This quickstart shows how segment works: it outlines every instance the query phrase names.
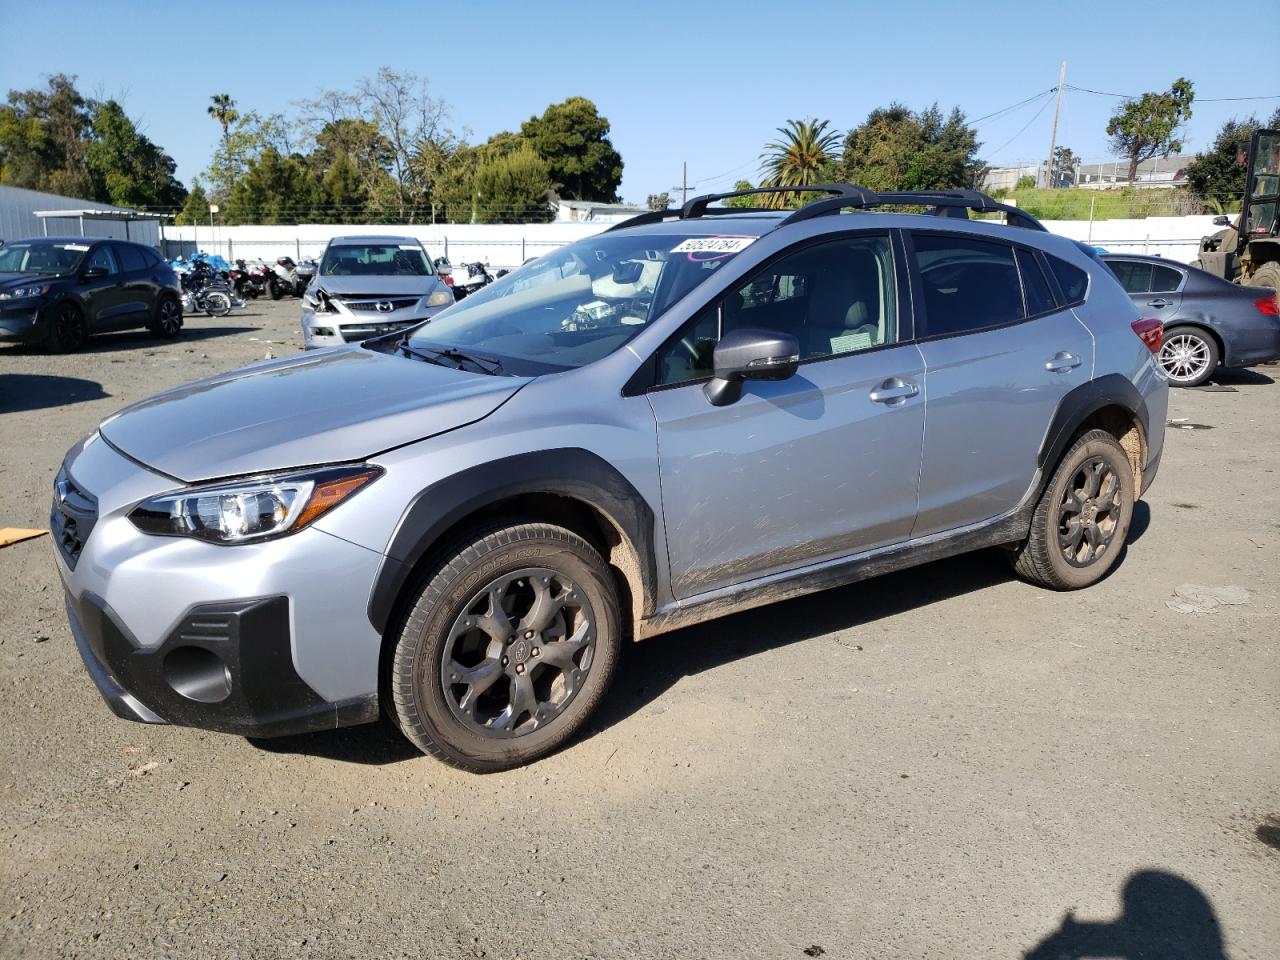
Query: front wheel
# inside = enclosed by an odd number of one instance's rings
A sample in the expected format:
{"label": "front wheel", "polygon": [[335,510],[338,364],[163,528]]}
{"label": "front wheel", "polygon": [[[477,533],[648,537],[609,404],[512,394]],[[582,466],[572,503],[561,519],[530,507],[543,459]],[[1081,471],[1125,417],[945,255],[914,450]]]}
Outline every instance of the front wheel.
{"label": "front wheel", "polygon": [[1213,337],[1199,328],[1190,326],[1175,326],[1165,329],[1158,360],[1161,367],[1173,385],[1181,387],[1192,387],[1201,385],[1209,379],[1217,369],[1220,359],[1219,349]]}
{"label": "front wheel", "polygon": [[207,292],[204,298],[204,307],[208,315],[216,317],[226,316],[232,310],[232,302],[230,297],[226,292],[220,291]]}
{"label": "front wheel", "polygon": [[456,548],[421,586],[396,640],[390,671],[390,691],[395,717],[406,736],[424,752],[472,772],[492,772],[527,764],[564,744],[592,713],[608,687],[620,651],[620,620],[616,592],[604,560],[587,542],[567,529],[540,522],[482,529]]}
{"label": "front wheel", "polygon": [[269,282],[269,293],[272,300],[280,300],[284,295],[284,291],[282,283],[273,277]]}
{"label": "front wheel", "polygon": [[88,329],[84,313],[74,303],[64,302],[56,307],[49,330],[47,344],[53,351],[60,353],[68,353],[77,351],[83,346],[88,337]]}
{"label": "front wheel", "polygon": [[1027,537],[1011,555],[1015,572],[1027,581],[1058,590],[1071,590],[1089,586],[1101,579],[1116,562],[1128,535],[1135,498],[1134,470],[1118,441],[1103,430],[1092,430],[1080,436],[1064,456],[1037,504]]}

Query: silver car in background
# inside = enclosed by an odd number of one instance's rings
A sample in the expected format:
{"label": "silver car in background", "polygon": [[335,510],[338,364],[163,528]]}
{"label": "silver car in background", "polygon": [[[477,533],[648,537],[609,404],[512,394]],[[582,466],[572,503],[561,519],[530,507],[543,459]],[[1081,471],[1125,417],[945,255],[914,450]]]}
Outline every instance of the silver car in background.
{"label": "silver car in background", "polygon": [[358,342],[415,325],[453,304],[455,298],[447,285],[441,280],[420,241],[412,237],[378,236],[332,237],[320,261],[315,278],[304,293],[301,323],[305,349],[328,347]]}

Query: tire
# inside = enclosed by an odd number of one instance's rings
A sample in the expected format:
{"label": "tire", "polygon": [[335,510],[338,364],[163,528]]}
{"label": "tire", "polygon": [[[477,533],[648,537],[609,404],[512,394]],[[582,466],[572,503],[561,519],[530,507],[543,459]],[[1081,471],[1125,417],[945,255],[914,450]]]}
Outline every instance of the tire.
{"label": "tire", "polygon": [[557,750],[580,728],[607,690],[621,649],[621,624],[615,588],[603,559],[585,540],[565,528],[532,522],[478,529],[454,546],[419,586],[395,641],[388,686],[394,718],[407,738],[423,752],[473,773],[497,772],[526,764]]}
{"label": "tire", "polygon": [[1280,262],[1272,261],[1262,265],[1250,278],[1248,285],[1252,287],[1258,287],[1270,289],[1280,301]]}
{"label": "tire", "polygon": [[[1028,582],[1056,590],[1075,590],[1094,584],[1107,574],[1122,553],[1132,518],[1135,498],[1133,468],[1116,438],[1102,430],[1092,430],[1080,436],[1061,459],[1034,512],[1027,538],[1015,550],[1010,559],[1017,575]],[[1087,529],[1090,522],[1097,534],[1096,542]]]}
{"label": "tire", "polygon": [[48,348],[57,353],[70,353],[80,350],[88,338],[88,329],[83,311],[74,303],[67,301],[56,306],[46,341]]}
{"label": "tire", "polygon": [[1216,372],[1220,361],[1220,351],[1214,337],[1199,327],[1175,325],[1164,330],[1158,362],[1173,386],[1184,387],[1194,387],[1203,384]]}
{"label": "tire", "polygon": [[152,321],[148,325],[148,329],[154,336],[165,339],[171,339],[177,336],[183,324],[182,309],[176,298],[169,296],[161,298],[157,304]]}
{"label": "tire", "polygon": [[204,300],[204,307],[209,316],[218,317],[225,316],[231,312],[232,304],[230,296],[225,291],[211,291],[206,294]]}
{"label": "tire", "polygon": [[282,284],[276,279],[273,278],[269,280],[269,293],[272,300],[278,300],[282,298],[284,294]]}

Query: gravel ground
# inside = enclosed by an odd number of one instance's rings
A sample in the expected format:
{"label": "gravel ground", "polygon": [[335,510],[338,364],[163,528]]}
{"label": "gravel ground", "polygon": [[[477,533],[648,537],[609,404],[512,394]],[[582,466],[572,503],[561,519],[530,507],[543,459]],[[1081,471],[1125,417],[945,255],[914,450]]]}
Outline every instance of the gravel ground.
{"label": "gravel ground", "polygon": [[[66,627],[48,537],[0,549],[0,955],[32,957],[536,957],[1005,957],[1130,956],[1275,958],[1280,940],[1280,628],[1279,367],[1223,376],[1231,391],[1177,391],[1170,416],[1201,428],[1171,430],[1161,473],[1116,573],[1087,592],[1055,595],[1012,580],[996,552],[979,553],[676,633],[628,648],[615,686],[589,733],[560,754],[521,771],[486,778],[463,774],[418,755],[384,725],[266,742],[115,720],[86,676]],[[256,303],[224,320],[198,319],[172,344],[135,332],[99,338],[83,355],[61,357],[0,345],[0,526],[44,526],[53,475],[65,449],[117,407],[171,385],[299,348],[296,301]]]}

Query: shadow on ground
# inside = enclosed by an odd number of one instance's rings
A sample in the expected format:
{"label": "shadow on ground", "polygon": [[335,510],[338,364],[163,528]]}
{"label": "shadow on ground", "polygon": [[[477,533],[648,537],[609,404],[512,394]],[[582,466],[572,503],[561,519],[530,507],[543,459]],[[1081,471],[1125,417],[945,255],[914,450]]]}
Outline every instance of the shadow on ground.
{"label": "shadow on ground", "polygon": [[[96,334],[92,336],[78,354],[98,354],[141,349],[164,350],[168,348],[222,337],[255,332],[262,329],[258,326],[210,326],[202,325],[202,319],[188,317],[185,325],[178,336],[171,340],[158,338],[146,330],[136,330]],[[41,346],[32,344],[18,344],[5,348],[3,356],[57,356]],[[239,315],[235,319],[248,318],[244,315]]]}
{"label": "shadow on ground", "polygon": [[[766,651],[871,623],[910,610],[995,586],[1012,578],[1010,567],[1001,549],[988,549],[939,561],[849,585],[747,611],[624,646],[613,685],[578,739],[587,739],[632,716],[684,678]],[[257,747],[271,752],[304,754],[352,762],[380,765],[410,759],[421,755],[385,718],[380,724],[266,740],[250,740]],[[1142,537],[1150,525],[1150,507],[1142,500],[1135,507],[1125,548]],[[1112,572],[1125,561],[1123,552]]]}
{"label": "shadow on ground", "polygon": [[0,374],[0,414],[30,411],[62,406],[109,397],[97,381],[61,376],[17,373]]}
{"label": "shadow on ground", "polygon": [[1121,895],[1123,908],[1120,916],[1109,922],[1079,922],[1070,911],[1065,914],[1059,928],[1025,954],[1025,960],[1059,960],[1081,958],[1114,958],[1118,960],[1225,960],[1222,931],[1210,900],[1195,884],[1176,874],[1158,870],[1145,870],[1133,873],[1126,882]]}

